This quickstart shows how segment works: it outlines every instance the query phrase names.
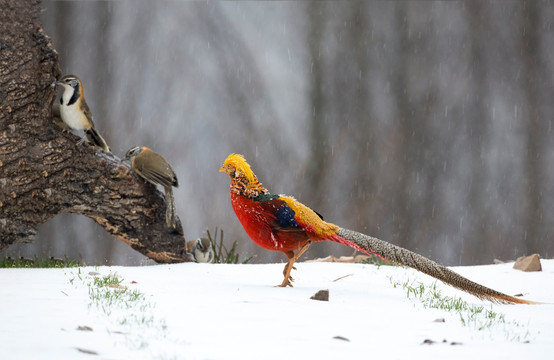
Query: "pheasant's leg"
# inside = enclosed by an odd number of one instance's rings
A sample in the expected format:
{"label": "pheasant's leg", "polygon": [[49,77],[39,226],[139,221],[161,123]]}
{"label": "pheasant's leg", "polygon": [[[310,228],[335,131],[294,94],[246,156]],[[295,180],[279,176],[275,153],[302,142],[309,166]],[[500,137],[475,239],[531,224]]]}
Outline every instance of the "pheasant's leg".
{"label": "pheasant's leg", "polygon": [[[291,281],[295,281],[294,280],[290,275],[290,271],[287,269],[289,269],[290,261],[294,256],[295,255],[293,251],[292,251],[285,252],[286,257],[287,256],[289,260],[286,264],[283,270],[283,276],[287,279],[286,275],[287,273],[289,274],[288,278],[289,282],[286,284],[289,285],[292,287]],[[276,285],[279,286],[283,286],[281,283],[280,285]],[[294,265],[292,268],[295,269]]]}
{"label": "pheasant's leg", "polygon": [[293,280],[290,275],[291,272],[294,267],[293,265],[296,260],[307,250],[311,243],[311,241],[307,241],[300,249],[296,254],[297,255],[291,255],[294,253],[290,252],[286,252],[287,257],[289,257],[289,261],[285,267],[284,270],[284,278],[283,282],[279,286],[281,287],[292,286],[291,280]]}

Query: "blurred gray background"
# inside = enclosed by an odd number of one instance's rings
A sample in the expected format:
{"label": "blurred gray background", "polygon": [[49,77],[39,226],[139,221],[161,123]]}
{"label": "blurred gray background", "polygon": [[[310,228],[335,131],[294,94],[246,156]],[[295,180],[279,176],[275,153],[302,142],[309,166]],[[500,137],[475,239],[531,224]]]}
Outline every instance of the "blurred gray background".
{"label": "blurred gray background", "polygon": [[[143,144],[162,154],[173,166],[181,183],[174,196],[187,240],[192,240],[217,227],[224,229],[227,244],[238,239],[241,259],[255,254],[255,262],[284,261],[284,255],[259,249],[245,234],[230,205],[228,176],[217,171],[229,152],[244,153],[262,183],[274,193],[288,193],[321,213],[328,221],[390,241],[448,265],[491,263],[494,258],[509,259],[536,251],[546,258],[554,255],[554,145],[552,128],[554,111],[554,3],[550,1],[517,1],[411,2],[397,1],[361,2],[197,2],[123,1],[111,2],[43,2],[42,22],[60,56],[62,72],[80,76],[97,126],[117,156],[122,157],[130,147]],[[89,264],[143,264],[145,258],[111,236],[89,218],[65,214],[42,225],[35,243],[12,246],[5,254],[82,258]],[[304,258],[354,253],[339,244],[314,244]]]}

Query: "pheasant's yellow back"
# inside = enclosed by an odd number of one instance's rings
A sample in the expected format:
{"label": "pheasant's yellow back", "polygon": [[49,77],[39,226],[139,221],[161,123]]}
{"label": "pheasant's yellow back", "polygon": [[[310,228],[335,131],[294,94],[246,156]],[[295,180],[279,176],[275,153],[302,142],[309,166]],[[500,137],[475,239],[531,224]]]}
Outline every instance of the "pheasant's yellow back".
{"label": "pheasant's yellow back", "polygon": [[331,223],[325,221],[311,209],[294,198],[289,196],[279,195],[279,198],[285,202],[294,212],[296,221],[301,223],[311,235],[316,236],[322,240],[326,239],[338,231],[339,227]]}

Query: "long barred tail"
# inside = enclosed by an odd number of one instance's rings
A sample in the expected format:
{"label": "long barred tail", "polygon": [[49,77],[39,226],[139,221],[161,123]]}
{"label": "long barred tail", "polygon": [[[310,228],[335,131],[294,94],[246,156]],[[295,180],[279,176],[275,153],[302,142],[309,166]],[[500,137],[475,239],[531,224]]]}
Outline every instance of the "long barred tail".
{"label": "long barred tail", "polygon": [[111,150],[104,139],[94,127],[91,128],[84,131],[89,141],[106,152],[111,152]]}
{"label": "long barred tail", "polygon": [[442,281],[447,284],[457,288],[473,295],[480,299],[498,303],[511,304],[539,304],[541,303],[516,298],[491,289],[474,282],[425,257],[411,251],[376,238],[372,237],[347,229],[339,228],[336,236],[329,239],[338,242],[339,242],[367,253],[375,254],[384,259],[393,263],[410,267]]}

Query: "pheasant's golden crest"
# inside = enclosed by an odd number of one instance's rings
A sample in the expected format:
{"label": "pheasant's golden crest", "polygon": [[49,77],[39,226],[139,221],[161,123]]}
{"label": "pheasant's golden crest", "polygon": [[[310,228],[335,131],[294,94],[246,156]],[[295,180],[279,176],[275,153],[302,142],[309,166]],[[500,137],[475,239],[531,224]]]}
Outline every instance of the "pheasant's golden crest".
{"label": "pheasant's golden crest", "polygon": [[[251,170],[250,166],[246,161],[243,155],[233,153],[228,156],[224,162],[223,166],[219,171],[225,171],[230,175],[228,170],[233,170],[240,173],[244,174],[247,179],[249,183],[253,183],[257,181],[256,177],[252,170]],[[232,174],[238,177],[239,175]]]}
{"label": "pheasant's golden crest", "polygon": [[219,171],[225,171],[231,179],[231,191],[239,195],[242,195],[248,197],[255,197],[259,195],[268,193],[267,189],[262,186],[246,161],[243,155],[232,153],[227,157]]}

